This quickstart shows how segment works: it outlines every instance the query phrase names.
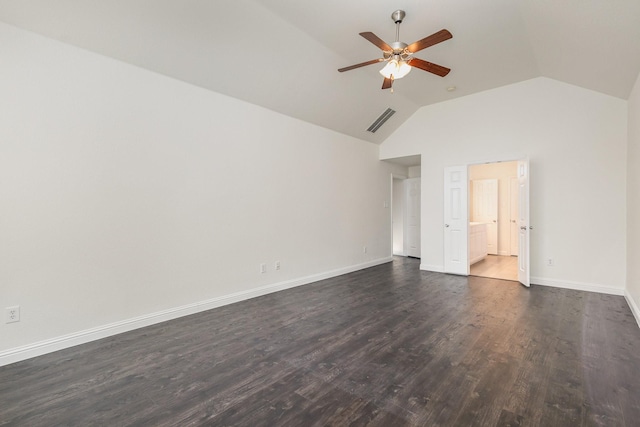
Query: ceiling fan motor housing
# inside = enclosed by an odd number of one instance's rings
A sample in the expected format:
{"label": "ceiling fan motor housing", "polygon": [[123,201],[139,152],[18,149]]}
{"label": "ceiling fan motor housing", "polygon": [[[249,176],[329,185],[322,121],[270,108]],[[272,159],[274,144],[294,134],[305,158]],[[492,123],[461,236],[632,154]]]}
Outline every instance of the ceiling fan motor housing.
{"label": "ceiling fan motor housing", "polygon": [[402,42],[397,41],[395,42],[389,43],[390,47],[392,47],[394,54],[399,54],[403,52],[404,50],[408,45],[407,44]]}

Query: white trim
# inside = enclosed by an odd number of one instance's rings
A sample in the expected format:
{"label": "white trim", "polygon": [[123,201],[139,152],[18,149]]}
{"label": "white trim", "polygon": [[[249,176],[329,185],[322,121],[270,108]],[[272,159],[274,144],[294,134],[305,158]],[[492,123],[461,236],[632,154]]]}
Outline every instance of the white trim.
{"label": "white trim", "polygon": [[444,266],[442,265],[433,265],[421,263],[420,266],[420,270],[431,271],[433,272],[444,273]]}
{"label": "white trim", "polygon": [[532,284],[561,288],[607,294],[623,296],[624,294],[624,289],[620,288],[596,284],[564,280],[560,280],[537,277],[531,277],[530,279]]}
{"label": "white trim", "polygon": [[639,327],[640,327],[640,309],[633,298],[625,288],[624,295],[624,296]]}
{"label": "white trim", "polygon": [[330,278],[386,263],[394,259],[390,256],[364,263],[332,270],[326,272],[264,286],[173,308],[128,319],[49,339],[0,352],[0,366],[6,365],[74,346],[170,320],[257,297]]}

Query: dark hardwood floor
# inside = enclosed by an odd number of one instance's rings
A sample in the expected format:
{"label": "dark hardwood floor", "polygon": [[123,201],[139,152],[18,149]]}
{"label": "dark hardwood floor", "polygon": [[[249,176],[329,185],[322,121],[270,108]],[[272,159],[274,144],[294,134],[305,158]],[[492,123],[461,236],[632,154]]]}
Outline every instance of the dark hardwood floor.
{"label": "dark hardwood floor", "polygon": [[419,260],[398,258],[391,263],[104,339],[0,368],[0,425],[39,426],[172,426],[195,425],[234,426],[474,426],[637,426],[640,422],[640,331],[623,297],[536,286],[528,289],[514,282],[476,277],[467,278],[419,271]]}

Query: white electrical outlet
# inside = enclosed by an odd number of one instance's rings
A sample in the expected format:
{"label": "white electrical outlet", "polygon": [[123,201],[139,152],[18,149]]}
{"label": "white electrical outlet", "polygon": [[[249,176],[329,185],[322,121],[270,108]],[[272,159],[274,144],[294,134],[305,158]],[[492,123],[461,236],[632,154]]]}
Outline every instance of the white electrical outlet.
{"label": "white electrical outlet", "polygon": [[555,265],[554,262],[553,258],[548,258],[547,261],[547,266],[551,267]]}
{"label": "white electrical outlet", "polygon": [[367,247],[365,246],[363,246],[363,253],[367,253]]}
{"label": "white electrical outlet", "polygon": [[280,261],[275,261],[274,265],[274,269],[276,270],[280,270],[281,266]]}
{"label": "white electrical outlet", "polygon": [[261,263],[260,266],[260,272],[262,273],[266,273],[267,271],[267,267],[266,263]]}
{"label": "white electrical outlet", "polygon": [[20,306],[13,306],[9,307],[5,307],[5,323],[10,323],[19,322],[20,320]]}

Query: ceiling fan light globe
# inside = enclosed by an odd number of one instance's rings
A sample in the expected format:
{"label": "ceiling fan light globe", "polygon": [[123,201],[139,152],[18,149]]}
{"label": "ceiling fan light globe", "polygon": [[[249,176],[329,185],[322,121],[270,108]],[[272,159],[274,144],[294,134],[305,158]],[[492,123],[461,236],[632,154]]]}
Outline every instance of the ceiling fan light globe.
{"label": "ceiling fan light globe", "polygon": [[411,71],[411,67],[404,61],[398,61],[394,59],[388,62],[382,70],[380,70],[380,74],[386,78],[390,78],[393,74],[393,79],[398,79],[403,77],[407,75]]}
{"label": "ceiling fan light globe", "polygon": [[392,74],[394,78],[395,78],[398,71],[398,63],[399,62],[394,59],[392,59],[392,60],[388,62],[380,72],[386,79],[390,79]]}
{"label": "ceiling fan light globe", "polygon": [[381,74],[386,78],[391,78],[391,75],[395,75],[398,68],[398,62],[395,60],[391,60],[387,62],[387,64],[380,70],[380,74]]}
{"label": "ceiling fan light globe", "polygon": [[401,78],[405,76],[410,72],[412,68],[409,64],[404,61],[400,61],[397,71],[394,75],[395,79]]}

